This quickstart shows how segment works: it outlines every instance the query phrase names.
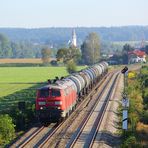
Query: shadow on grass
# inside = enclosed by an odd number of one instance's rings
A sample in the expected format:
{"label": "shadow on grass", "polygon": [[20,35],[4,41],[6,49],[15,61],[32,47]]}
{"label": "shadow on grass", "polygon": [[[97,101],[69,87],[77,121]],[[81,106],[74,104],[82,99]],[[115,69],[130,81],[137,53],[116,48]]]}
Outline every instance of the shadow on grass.
{"label": "shadow on grass", "polygon": [[23,89],[19,91],[17,91],[14,93],[6,96],[0,97],[0,114],[7,113],[9,113],[10,110],[16,109],[17,106],[18,108],[18,103],[19,101],[23,101],[28,102],[33,104],[35,102],[36,94],[36,89],[46,84],[37,84],[35,85],[34,85],[26,89]]}

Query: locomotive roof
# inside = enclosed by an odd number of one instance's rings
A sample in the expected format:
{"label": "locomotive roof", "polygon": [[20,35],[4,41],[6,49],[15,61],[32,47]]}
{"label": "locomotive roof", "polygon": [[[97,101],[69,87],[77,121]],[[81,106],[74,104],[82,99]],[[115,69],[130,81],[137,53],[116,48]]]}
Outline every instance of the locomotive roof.
{"label": "locomotive roof", "polygon": [[60,80],[56,82],[57,83],[47,85],[40,88],[38,89],[48,89],[46,88],[51,89],[64,89],[68,87],[73,84],[73,83],[67,80]]}
{"label": "locomotive roof", "polygon": [[65,89],[67,87],[64,85],[53,84],[49,84],[49,85],[44,86],[40,88],[39,87],[39,91],[41,89],[48,89],[46,88],[51,89]]}

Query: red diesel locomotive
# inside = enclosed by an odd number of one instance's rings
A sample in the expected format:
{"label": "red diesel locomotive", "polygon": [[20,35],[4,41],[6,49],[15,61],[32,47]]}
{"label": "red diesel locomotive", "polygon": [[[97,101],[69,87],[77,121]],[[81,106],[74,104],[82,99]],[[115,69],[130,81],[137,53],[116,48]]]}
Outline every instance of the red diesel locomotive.
{"label": "red diesel locomotive", "polygon": [[36,111],[37,115],[41,121],[48,121],[52,122],[53,121],[55,122],[60,120],[64,118],[69,115],[71,111],[75,109],[77,103],[83,94],[84,95],[88,93],[88,92],[99,80],[107,71],[108,65],[106,62],[102,62],[102,63],[94,65],[94,66],[87,68],[77,73],[75,73],[61,80],[57,80],[54,84],[50,84],[40,88],[37,90],[36,107]]}

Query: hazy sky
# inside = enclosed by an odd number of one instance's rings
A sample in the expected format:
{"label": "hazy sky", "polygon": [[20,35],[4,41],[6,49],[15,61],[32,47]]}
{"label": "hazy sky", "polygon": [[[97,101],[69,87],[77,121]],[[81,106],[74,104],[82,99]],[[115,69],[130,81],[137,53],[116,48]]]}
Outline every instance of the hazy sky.
{"label": "hazy sky", "polygon": [[23,27],[27,28],[50,27],[71,27],[84,26],[88,27],[95,26],[114,26],[137,25],[148,25],[148,0],[0,0],[0,27]]}

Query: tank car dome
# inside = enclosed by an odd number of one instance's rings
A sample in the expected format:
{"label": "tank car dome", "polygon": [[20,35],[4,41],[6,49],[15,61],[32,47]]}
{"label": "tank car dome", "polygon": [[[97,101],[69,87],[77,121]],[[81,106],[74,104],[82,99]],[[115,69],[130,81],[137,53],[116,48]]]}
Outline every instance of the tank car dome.
{"label": "tank car dome", "polygon": [[102,72],[102,67],[100,65],[96,65],[94,66],[98,69],[99,75],[101,75],[103,71]]}
{"label": "tank car dome", "polygon": [[91,68],[95,73],[96,77],[100,76],[99,75],[98,68],[97,70],[95,66],[92,66]]}
{"label": "tank car dome", "polygon": [[81,83],[80,82],[81,86],[81,90],[80,91],[85,87],[85,81],[81,75],[77,74],[73,74],[73,76],[77,77]]}
{"label": "tank car dome", "polygon": [[88,70],[92,73],[93,77],[93,81],[94,80],[96,79],[96,75],[94,70],[90,68]]}
{"label": "tank car dome", "polygon": [[[75,83],[70,79],[66,79],[68,78],[62,80],[68,83],[64,84],[67,85],[72,86],[71,85],[72,85],[77,93],[77,87]],[[69,84],[70,84],[70,85],[69,85]]]}
{"label": "tank car dome", "polygon": [[91,81],[95,80],[94,79],[94,77],[92,73],[92,72],[87,69],[85,69],[84,72],[86,72],[90,77]]}
{"label": "tank car dome", "polygon": [[80,80],[76,77],[72,75],[70,76],[66,79],[70,79],[76,84],[77,88],[77,93],[79,93],[80,92],[82,88]]}
{"label": "tank car dome", "polygon": [[90,83],[91,80],[89,74],[83,71],[82,70],[79,74],[82,76],[85,81],[85,86],[88,87]]}
{"label": "tank car dome", "polygon": [[101,63],[99,65],[102,69],[102,73],[104,73],[105,69],[104,65]]}

